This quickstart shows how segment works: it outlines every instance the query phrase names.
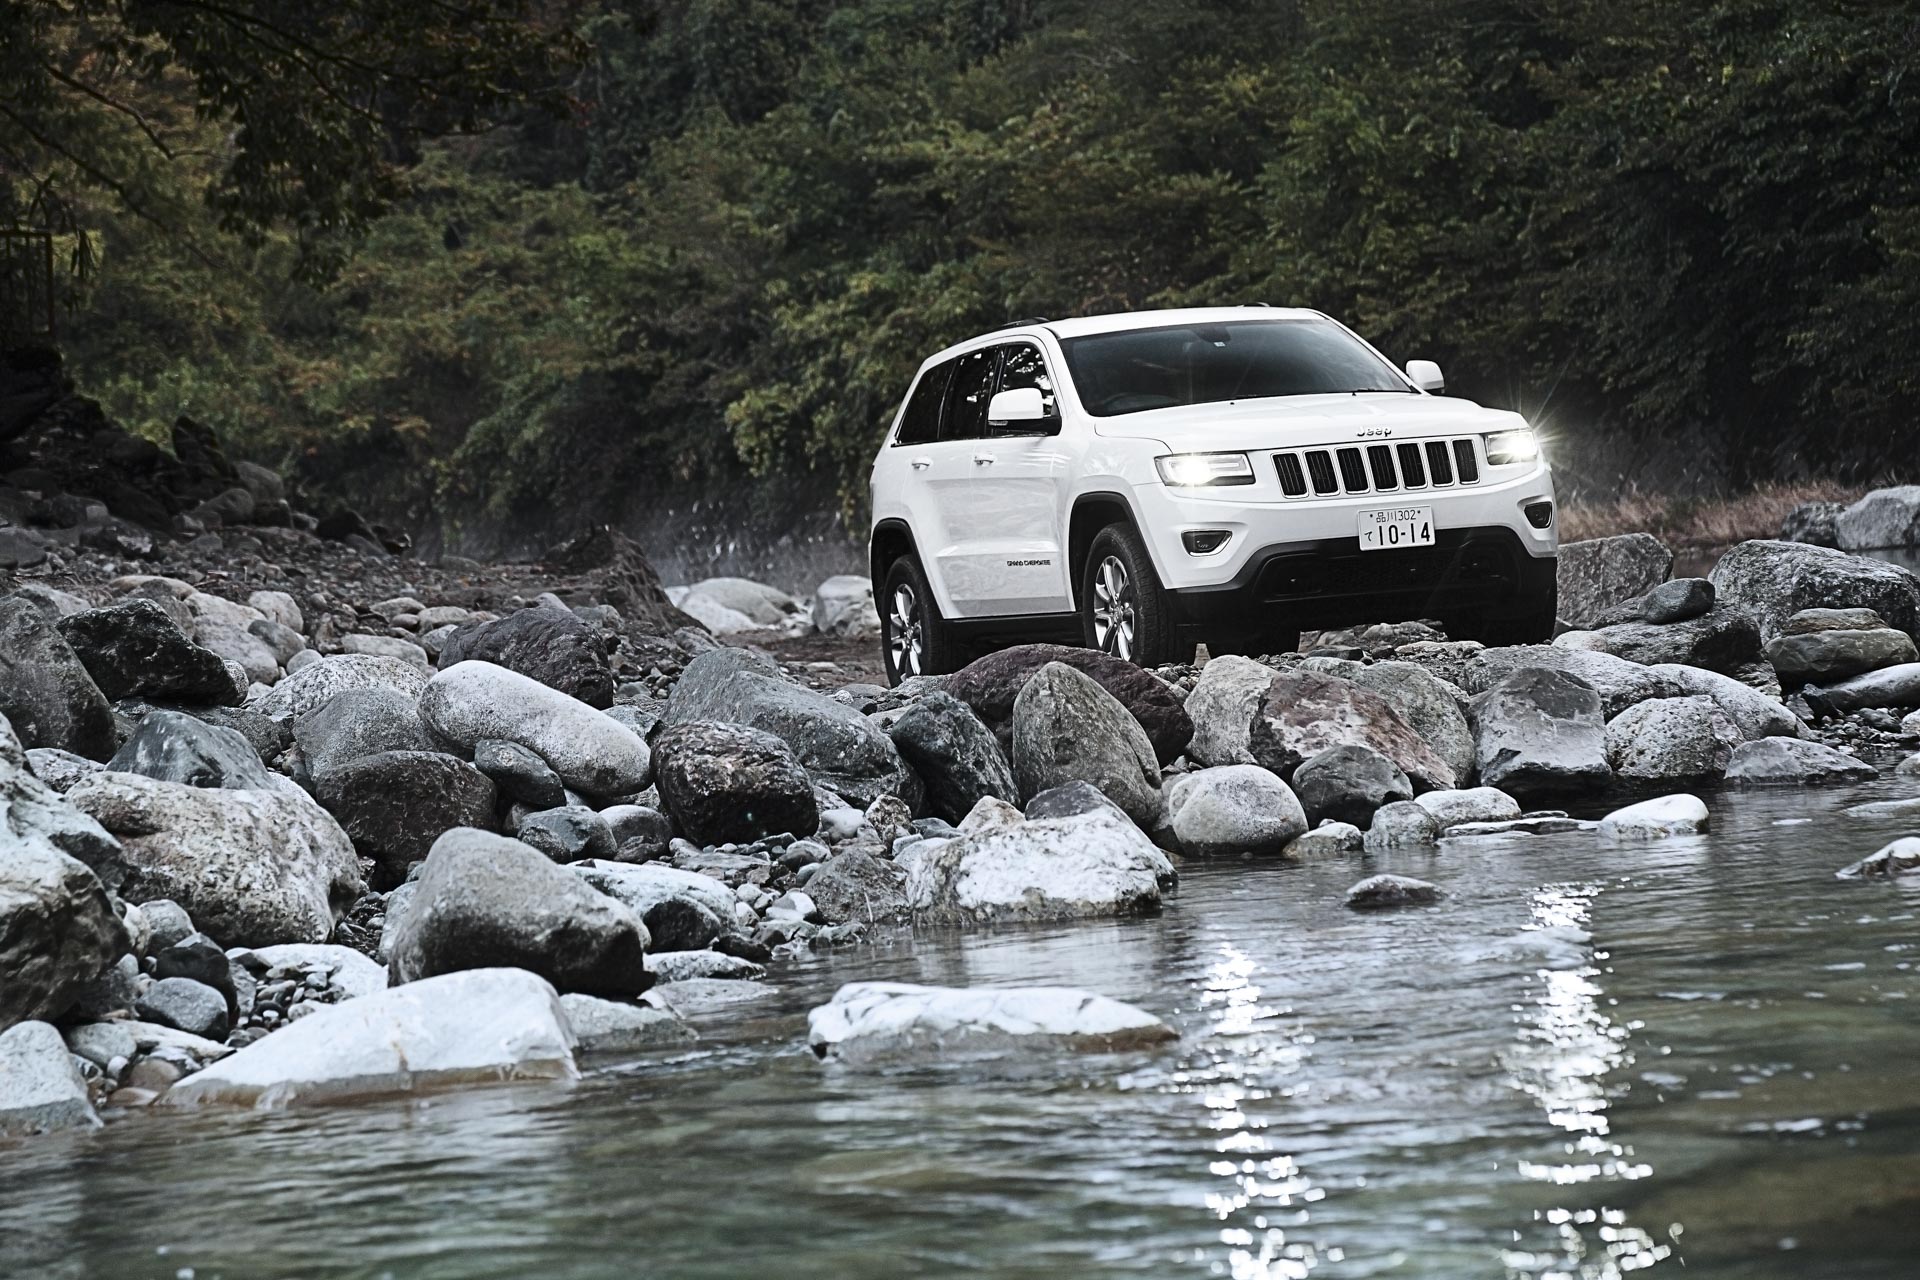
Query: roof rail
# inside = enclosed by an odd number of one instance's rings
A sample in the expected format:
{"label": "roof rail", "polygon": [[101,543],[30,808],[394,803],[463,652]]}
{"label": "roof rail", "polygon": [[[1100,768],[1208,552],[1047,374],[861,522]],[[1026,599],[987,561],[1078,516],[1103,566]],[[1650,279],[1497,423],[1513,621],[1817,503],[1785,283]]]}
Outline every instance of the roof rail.
{"label": "roof rail", "polygon": [[996,332],[1005,329],[1050,323],[1049,318],[1042,316],[1032,316],[1010,321],[991,331]]}
{"label": "roof rail", "polygon": [[1271,308],[1273,304],[1263,301],[1239,304],[1244,307],[1260,307]]}

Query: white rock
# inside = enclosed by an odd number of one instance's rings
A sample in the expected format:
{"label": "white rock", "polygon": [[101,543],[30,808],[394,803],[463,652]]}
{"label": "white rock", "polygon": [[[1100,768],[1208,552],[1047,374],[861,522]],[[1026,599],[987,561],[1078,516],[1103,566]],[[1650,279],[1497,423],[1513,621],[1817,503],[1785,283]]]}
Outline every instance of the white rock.
{"label": "white rock", "polygon": [[583,1053],[638,1050],[685,1043],[696,1039],[696,1034],[680,1017],[668,1010],[607,1000],[579,993],[567,993],[559,999],[574,1037],[576,1050]]}
{"label": "white rock", "polygon": [[251,954],[269,968],[323,966],[327,969],[330,985],[342,993],[343,998],[356,998],[385,990],[388,985],[388,972],[385,966],[346,946],[330,944],[282,944],[251,949]]}
{"label": "white rock", "polygon": [[139,1051],[138,1041],[122,1021],[101,1021],[72,1027],[67,1030],[64,1037],[69,1052],[104,1068],[116,1058],[132,1059]]}
{"label": "white rock", "polygon": [[713,601],[721,607],[744,615],[758,628],[779,628],[795,615],[802,612],[800,605],[792,596],[768,585],[740,577],[717,577],[695,582],[689,589],[689,597],[701,596]]}
{"label": "white rock", "polygon": [[689,590],[678,602],[678,607],[715,635],[728,635],[762,628],[750,616],[725,606],[703,592]]}
{"label": "white rock", "polygon": [[1523,810],[1516,799],[1494,786],[1463,789],[1427,792],[1414,798],[1414,802],[1434,816],[1442,830],[1459,823],[1503,821],[1518,818]]}
{"label": "white rock", "polygon": [[990,830],[945,841],[924,841],[908,850],[906,894],[909,906],[919,918],[936,923],[968,923],[1002,919],[1062,919],[1139,913],[1159,907],[1161,883],[1174,880],[1173,864],[1129,820],[1105,809],[1066,818],[1031,820],[1009,829]]}
{"label": "white rock", "polygon": [[723,922],[732,920],[736,894],[725,883],[711,876],[674,867],[659,861],[637,864],[592,859],[568,864],[568,869],[580,875],[595,889],[622,902],[643,919],[655,906],[672,899],[683,898],[699,903]]}
{"label": "white rock", "polygon": [[15,1135],[78,1127],[95,1127],[100,1123],[89,1100],[86,1083],[59,1032],[48,1023],[28,1020],[0,1032],[0,1135]]}
{"label": "white rock", "polygon": [[1671,836],[1703,833],[1709,828],[1709,812],[1704,802],[1692,795],[1683,793],[1651,799],[1614,811],[1600,821],[1599,832],[1603,838],[1615,840],[1657,839]]}
{"label": "white rock", "polygon": [[336,1101],[468,1084],[528,1079],[569,1080],[577,1078],[570,1027],[557,993],[542,978],[518,969],[478,969],[437,976],[319,1009],[174,1086],[161,1100],[169,1105],[224,1104],[265,1107]]}
{"label": "white rock", "polygon": [[959,824],[958,829],[964,834],[971,835],[1014,828],[1027,821],[1020,810],[1007,802],[991,795],[981,797]]}
{"label": "white rock", "polygon": [[647,1004],[687,1017],[737,1004],[757,1001],[777,994],[778,988],[763,982],[747,979],[691,978],[657,985],[642,997]]}
{"label": "white rock", "polygon": [[1253,764],[1235,764],[1197,770],[1177,777],[1168,788],[1167,797],[1171,825],[1182,850],[1203,856],[1233,853],[1278,853],[1307,830],[1306,815],[1297,797],[1284,781],[1266,769]]}
{"label": "white rock", "polygon": [[249,624],[266,616],[263,612],[253,607],[195,590],[184,599],[197,620],[208,620],[229,624],[244,632]]}
{"label": "white rock", "polygon": [[863,810],[849,806],[822,810],[816,835],[832,844],[854,839],[866,820]]}
{"label": "white rock", "polygon": [[425,649],[415,642],[396,637],[354,633],[340,637],[340,648],[344,654],[396,659],[425,670],[431,666]]}
{"label": "white rock", "polygon": [[290,594],[284,592],[263,590],[253,592],[248,599],[247,604],[266,618],[304,635],[305,631],[304,619],[298,604]]}
{"label": "white rock", "polygon": [[1894,840],[1873,854],[1837,872],[1837,878],[1856,879],[1891,878],[1920,871],[1920,837],[1907,836]]}
{"label": "white rock", "polygon": [[1679,664],[1659,664],[1648,668],[1649,672],[1669,680],[1686,694],[1709,696],[1728,717],[1745,742],[1768,737],[1802,737],[1806,733],[1803,724],[1782,702],[1722,673]]}
{"label": "white rock", "polygon": [[1338,821],[1326,821],[1292,841],[1285,850],[1286,857],[1308,858],[1347,854],[1361,851],[1364,846],[1364,833],[1355,825]]}
{"label": "white rock", "polygon": [[594,795],[631,795],[647,786],[651,765],[648,745],[628,728],[590,706],[526,676],[491,663],[466,660],[438,673],[428,683],[420,698],[421,715],[438,734],[470,754],[478,741],[501,738],[528,748],[544,759],[570,788]]}
{"label": "white rock", "polygon": [[1201,670],[1198,680],[1184,704],[1195,727],[1186,753],[1197,764],[1213,766],[1255,763],[1248,744],[1252,720],[1276,671],[1250,658],[1236,655],[1210,659]]}
{"label": "white rock", "polygon": [[842,985],[830,1002],[809,1013],[809,1046],[820,1059],[856,1066],[906,1059],[949,1059],[1004,1055],[1018,1051],[1116,1052],[1143,1049],[1177,1039],[1177,1033],[1162,1020],[1138,1008],[1088,991],[1068,987],[952,988],[888,982],[867,982]]}
{"label": "white rock", "polygon": [[350,689],[370,688],[391,689],[417,701],[429,678],[424,668],[398,659],[352,655],[308,658],[297,658],[298,665],[289,664],[289,673],[263,697],[249,703],[250,708],[278,722],[302,718],[327,703],[333,696]]}
{"label": "white rock", "polygon": [[852,638],[877,636],[881,627],[874,597],[874,587],[871,579],[857,575],[837,575],[824,580],[816,590],[813,618],[815,629],[822,633]]}

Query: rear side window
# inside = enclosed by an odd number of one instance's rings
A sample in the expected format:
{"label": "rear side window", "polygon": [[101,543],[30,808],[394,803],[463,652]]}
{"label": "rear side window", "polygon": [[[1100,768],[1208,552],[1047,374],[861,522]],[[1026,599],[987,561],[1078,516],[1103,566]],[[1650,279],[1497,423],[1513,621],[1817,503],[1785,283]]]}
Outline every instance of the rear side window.
{"label": "rear side window", "polygon": [[985,348],[957,357],[940,440],[977,439],[984,435],[988,403],[993,393],[997,361],[995,348]]}
{"label": "rear side window", "polygon": [[926,371],[910,393],[896,438],[895,444],[914,445],[934,442],[938,437],[941,412],[946,392],[956,361],[947,361]]}

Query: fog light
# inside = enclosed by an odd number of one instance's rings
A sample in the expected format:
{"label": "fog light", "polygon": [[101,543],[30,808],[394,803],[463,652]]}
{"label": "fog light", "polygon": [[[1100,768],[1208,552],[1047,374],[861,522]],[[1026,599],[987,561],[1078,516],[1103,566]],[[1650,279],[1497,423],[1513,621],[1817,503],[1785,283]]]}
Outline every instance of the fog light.
{"label": "fog light", "polygon": [[1550,501],[1540,501],[1527,505],[1523,510],[1528,521],[1536,529],[1544,530],[1552,526],[1553,506]]}
{"label": "fog light", "polygon": [[1210,531],[1189,531],[1182,534],[1184,544],[1189,553],[1197,555],[1211,554],[1225,545],[1231,535],[1228,531]]}

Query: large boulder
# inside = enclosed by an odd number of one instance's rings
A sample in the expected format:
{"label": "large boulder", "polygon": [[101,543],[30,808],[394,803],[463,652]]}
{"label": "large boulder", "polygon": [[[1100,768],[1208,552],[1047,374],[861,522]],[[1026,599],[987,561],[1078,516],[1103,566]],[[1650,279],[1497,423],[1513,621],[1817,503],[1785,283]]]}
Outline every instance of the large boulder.
{"label": "large boulder", "polygon": [[1178,1038],[1176,1032],[1159,1018],[1132,1006],[1083,990],[1059,987],[997,988],[946,988],[887,982],[864,982],[841,986],[829,1003],[812,1009],[808,1019],[809,1047],[822,1060],[856,1067],[917,1061],[944,1061],[1021,1052],[1117,1052],[1147,1049]]}
{"label": "large boulder", "polygon": [[1089,676],[1063,663],[1048,663],[1023,685],[1014,705],[1012,755],[1013,773],[1023,800],[1072,781],[1084,781],[1098,788],[1143,828],[1151,830],[1161,821],[1164,807],[1158,762],[1145,732],[1124,706]]}
{"label": "large boulder", "polygon": [[1473,735],[1464,710],[1468,700],[1466,692],[1416,663],[1394,660],[1365,663],[1333,658],[1312,658],[1301,664],[1303,669],[1346,678],[1380,695],[1400,716],[1454,771],[1457,780],[1470,777],[1474,761]]}
{"label": "large boulder", "polygon": [[151,600],[136,598],[62,618],[58,628],[106,698],[114,700],[137,697],[194,704],[228,705],[239,702],[244,692],[229,674],[222,656],[192,640],[160,606]]}
{"label": "large boulder", "polygon": [[418,665],[397,658],[344,654],[315,659],[278,682],[257,702],[248,704],[271,720],[294,723],[332,701],[338,695],[352,689],[389,689],[417,702],[428,681],[428,673]]}
{"label": "large boulder", "polygon": [[1731,754],[1725,773],[1727,782],[1747,786],[1833,784],[1871,781],[1879,775],[1872,765],[1827,745],[1794,737],[1762,737],[1742,744]]}
{"label": "large boulder", "polygon": [[700,655],[688,664],[668,700],[662,723],[671,726],[699,719],[737,724],[769,732],[784,741],[815,782],[864,807],[882,795],[898,795],[916,805],[922,798],[921,780],[906,764],[886,732],[854,708],[786,680],[772,660],[738,649],[720,649]]}
{"label": "large boulder", "polygon": [[199,787],[259,790],[271,787],[268,771],[250,742],[237,730],[211,725],[189,715],[170,710],[153,710],[143,716],[125,743],[106,765],[109,771],[144,775],[155,779]]}
{"label": "large boulder", "polygon": [[940,924],[974,924],[1002,920],[1055,920],[1140,914],[1159,908],[1162,884],[1174,880],[1174,869],[1165,855],[1125,817],[1104,809],[1071,817],[1028,821],[947,840],[925,840],[907,849],[898,860],[907,867],[906,901],[918,920]]}
{"label": "large boulder", "polygon": [[687,588],[690,595],[699,595],[723,608],[743,614],[758,628],[781,628],[803,611],[801,605],[790,595],[766,584],[739,577],[716,577],[702,580]]}
{"label": "large boulder", "polygon": [[1811,607],[1874,609],[1890,626],[1912,635],[1920,634],[1920,579],[1904,568],[1870,558],[1806,544],[1761,540],[1740,543],[1725,553],[1710,573],[1722,603],[1744,606],[1756,617],[1764,641],[1782,634],[1793,615]]}
{"label": "large boulder", "polygon": [[1198,678],[1184,705],[1194,727],[1187,751],[1192,762],[1205,766],[1255,763],[1248,744],[1253,719],[1275,670],[1247,656],[1230,655],[1210,659],[1201,669]]}
{"label": "large boulder", "polygon": [[201,928],[225,945],[257,946],[291,942],[326,942],[335,924],[365,889],[353,846],[336,821],[294,784],[275,775],[271,790],[208,789],[121,773],[100,773],[81,782],[67,793],[67,800],[120,839],[129,869],[121,895],[134,902],[165,898],[181,904]]}
{"label": "large boulder", "polygon": [[1826,713],[1844,714],[1861,709],[1879,707],[1901,708],[1920,707],[1920,663],[1905,663],[1868,672],[1824,686],[1806,685],[1802,692],[1809,705]]}
{"label": "large boulder", "polygon": [[1394,763],[1374,749],[1352,742],[1324,750],[1299,766],[1293,773],[1293,789],[1312,826],[1328,820],[1343,821],[1365,829],[1370,824],[1374,813],[1387,804],[1412,799],[1414,788],[1406,774]]}
{"label": "large boulder", "polygon": [[1741,738],[1738,730],[1712,699],[1702,694],[1679,698],[1650,700],[1630,707],[1605,725],[1605,737],[1608,762],[1617,777],[1647,780],[1716,778],[1723,774]]}
{"label": "large boulder", "polygon": [[1827,501],[1814,501],[1801,504],[1788,514],[1783,521],[1778,537],[1779,541],[1804,543],[1835,548],[1839,546],[1837,524],[1839,517],[1849,504]]}
{"label": "large boulder", "polygon": [[905,871],[890,860],[854,846],[829,858],[806,882],[805,891],[823,917],[831,923],[854,922],[872,924],[894,919],[906,914]]}
{"label": "large boulder", "polygon": [[534,1080],[570,1080],[577,1077],[570,1028],[555,989],[538,975],[516,968],[480,968],[428,979],[323,1007],[173,1086],[162,1098],[167,1106],[225,1104],[255,1108],[338,1102],[471,1084]]}
{"label": "large boulder", "polygon": [[1889,627],[1870,609],[1806,609],[1787,620],[1780,634],[1766,645],[1766,655],[1786,689],[1809,683],[1824,684],[1890,666],[1920,661],[1920,652],[1909,634]]}
{"label": "large boulder", "polygon": [[645,991],[653,982],[643,962],[650,935],[637,913],[523,843],[479,830],[458,829],[441,834],[430,851],[388,952],[391,982],[399,985],[461,970],[513,967],[537,973],[560,990],[627,998]]}
{"label": "large boulder", "polygon": [[1670,623],[1624,622],[1591,631],[1568,632],[1555,639],[1555,646],[1607,653],[1641,665],[1680,664],[1731,673],[1754,662],[1762,655],[1759,627],[1747,609],[1735,607],[1716,607],[1703,615]]}
{"label": "large boulder", "polygon": [[86,1082],[58,1031],[45,1021],[23,1021],[0,1032],[0,1138],[72,1128],[93,1128],[101,1123],[91,1104]]}
{"label": "large boulder", "polygon": [[1182,851],[1200,856],[1232,854],[1278,855],[1309,826],[1300,801],[1286,783],[1261,766],[1244,764],[1212,767],[1179,776],[1167,790],[1169,821]]}
{"label": "large boulder", "polygon": [[[0,715],[0,850],[20,842],[42,841],[92,870],[109,890],[117,890],[127,871],[120,845],[99,824],[66,801],[62,793],[38,777],[31,758],[47,759],[45,750],[25,751],[5,717]],[[97,767],[80,773],[81,778],[97,771]]]}
{"label": "large boulder", "polygon": [[367,756],[393,751],[416,752],[437,751],[439,747],[419,714],[418,697],[388,686],[345,689],[293,721],[292,734],[312,778],[318,783],[337,770]]}
{"label": "large boulder", "polygon": [[615,682],[600,633],[556,599],[547,596],[535,607],[523,609],[496,620],[463,624],[444,640],[438,662],[442,671],[468,659],[488,662],[519,673],[601,710],[612,705]]}
{"label": "large boulder", "polygon": [[1256,712],[1248,744],[1256,762],[1286,778],[1303,762],[1333,747],[1346,744],[1365,745],[1393,762],[1421,789],[1452,789],[1457,781],[1454,770],[1401,717],[1384,697],[1352,681],[1307,670],[1274,674]]}
{"label": "large boulder", "polygon": [[1123,659],[1095,650],[1049,644],[1026,644],[988,654],[951,676],[945,690],[972,708],[988,726],[1004,739],[1010,736],[1015,703],[1028,682],[1048,663],[1062,663],[1089,677],[1127,710],[1145,733],[1160,764],[1170,763],[1187,749],[1195,727],[1179,697],[1159,677]]}
{"label": "large boulder", "polygon": [[1480,781],[1524,799],[1537,795],[1597,791],[1611,782],[1600,693],[1574,675],[1546,668],[1521,668],[1476,698],[1472,707]]}
{"label": "large boulder", "polygon": [[810,777],[785,742],[771,733],[736,724],[697,720],[679,723],[661,731],[654,741],[654,762],[662,806],[689,839],[701,845],[749,841],[773,834],[811,835],[818,827],[819,813]]}
{"label": "large boulder", "polygon": [[17,595],[0,599],[0,710],[26,748],[62,750],[102,762],[112,755],[118,743],[111,708],[81,660],[34,601]]}
{"label": "large boulder", "polygon": [[403,880],[410,865],[426,857],[435,840],[445,832],[460,827],[493,828],[497,794],[493,782],[469,763],[451,755],[426,751],[388,751],[362,757],[334,768],[316,780],[316,796],[346,832],[360,855],[374,860],[374,888],[387,889]]}
{"label": "large boulder", "polygon": [[84,864],[60,851],[39,832],[23,824],[6,806],[0,805],[0,975],[0,1028],[27,1019],[59,1017],[130,948],[130,940],[100,879]]}
{"label": "large boulder", "polygon": [[1775,736],[1798,737],[1805,733],[1802,723],[1785,704],[1728,675],[1678,664],[1662,664],[1649,668],[1651,673],[1672,685],[1676,691],[1674,696],[1703,695],[1712,698],[1739,731],[1743,741]]}
{"label": "large boulder", "polygon": [[1020,798],[1011,767],[996,737],[968,706],[945,692],[935,691],[911,704],[892,721],[887,730],[897,749],[924,782],[928,807],[933,814],[955,824],[985,795],[1015,802]]}
{"label": "large boulder", "polygon": [[1901,485],[1872,491],[1844,508],[1835,519],[1836,546],[1847,551],[1913,547],[1920,544],[1920,485]]}
{"label": "large boulder", "polygon": [[1558,548],[1558,616],[1577,629],[1592,626],[1607,609],[1645,593],[1669,578],[1674,554],[1657,539],[1643,532],[1563,544]]}
{"label": "large boulder", "polygon": [[820,583],[815,594],[813,617],[815,629],[821,633],[851,638],[877,637],[881,628],[871,579],[856,575],[835,575]]}
{"label": "large boulder", "polygon": [[1684,691],[1646,666],[1608,653],[1550,645],[1524,645],[1482,650],[1451,667],[1453,681],[1471,695],[1483,694],[1518,670],[1542,668],[1554,670],[1578,680],[1599,692],[1605,716],[1610,718],[1631,705],[1651,698],[1681,696]]}
{"label": "large boulder", "polygon": [[593,795],[630,795],[648,784],[651,763],[648,745],[628,728],[598,710],[532,678],[490,663],[468,660],[441,671],[430,680],[420,698],[420,714],[437,734],[470,756],[480,742],[495,738],[515,742],[540,755],[570,788]]}

